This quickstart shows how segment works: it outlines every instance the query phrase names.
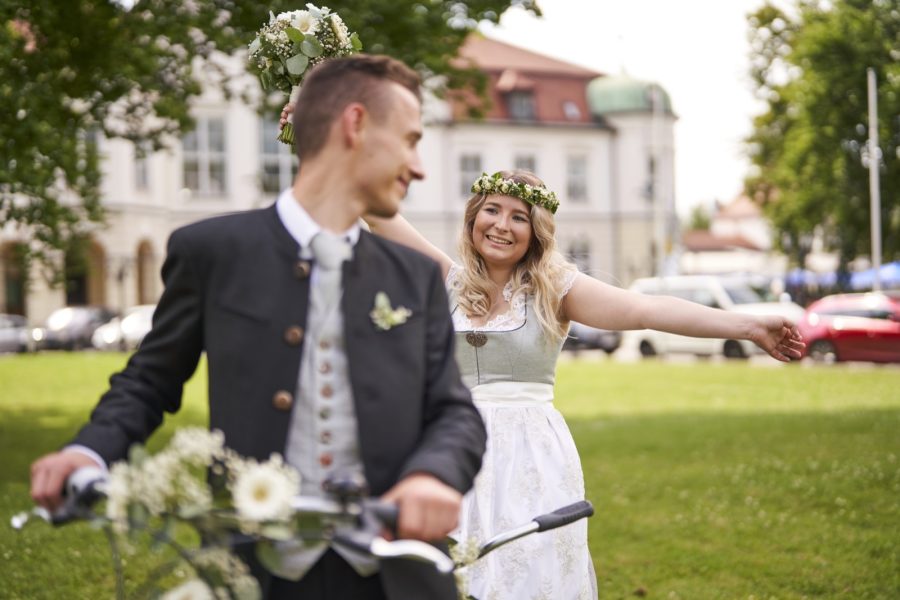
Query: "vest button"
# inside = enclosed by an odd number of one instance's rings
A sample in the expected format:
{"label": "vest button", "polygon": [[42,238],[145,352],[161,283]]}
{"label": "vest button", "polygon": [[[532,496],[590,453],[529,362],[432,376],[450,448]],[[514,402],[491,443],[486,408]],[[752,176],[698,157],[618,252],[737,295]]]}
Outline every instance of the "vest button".
{"label": "vest button", "polygon": [[279,390],[274,395],[272,401],[273,406],[278,410],[287,411],[292,407],[293,401],[293,397],[290,392],[283,390]]}
{"label": "vest button", "polygon": [[305,260],[301,260],[296,262],[294,266],[294,274],[297,279],[303,280],[308,278],[310,274],[311,270],[311,265],[310,261]]}
{"label": "vest button", "polygon": [[332,439],[332,435],[330,431],[322,431],[320,435],[320,442],[324,445],[328,445]]}
{"label": "vest button", "polygon": [[331,410],[327,407],[324,407],[320,409],[319,414],[320,419],[325,420],[329,418],[331,414]]}
{"label": "vest button", "polygon": [[304,330],[302,327],[294,325],[287,328],[284,333],[284,340],[288,345],[293,346],[299,345],[303,338],[304,334]]}
{"label": "vest button", "polygon": [[320,393],[322,397],[327,398],[332,398],[334,391],[330,385],[326,384],[320,389]]}
{"label": "vest button", "polygon": [[324,362],[320,364],[319,369],[319,373],[324,374],[328,374],[332,371],[332,367],[330,363],[328,362]]}
{"label": "vest button", "polygon": [[319,457],[319,461],[321,466],[325,468],[329,467],[333,461],[333,456],[329,453],[322,453]]}

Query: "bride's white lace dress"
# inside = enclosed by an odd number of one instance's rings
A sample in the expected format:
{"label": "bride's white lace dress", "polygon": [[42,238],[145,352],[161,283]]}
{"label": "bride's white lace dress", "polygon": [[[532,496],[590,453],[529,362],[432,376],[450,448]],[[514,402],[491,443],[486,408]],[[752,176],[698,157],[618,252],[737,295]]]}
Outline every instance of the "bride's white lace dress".
{"label": "bride's white lace dress", "polygon": [[[509,289],[503,291],[510,303],[510,310],[476,329],[455,303],[459,267],[454,265],[448,274],[447,283],[457,340],[457,361],[485,422],[489,438],[483,464],[473,489],[464,497],[458,530],[451,535],[460,542],[474,538],[480,544],[500,532],[527,523],[536,516],[584,498],[584,483],[579,457],[567,424],[552,404],[555,366],[563,340],[548,342],[531,310],[531,299],[520,295],[511,298]],[[480,600],[592,600],[597,597],[596,580],[587,544],[587,522],[583,520],[556,530],[527,536],[493,552],[466,569],[467,593]],[[564,296],[575,277],[573,272],[562,287]]]}

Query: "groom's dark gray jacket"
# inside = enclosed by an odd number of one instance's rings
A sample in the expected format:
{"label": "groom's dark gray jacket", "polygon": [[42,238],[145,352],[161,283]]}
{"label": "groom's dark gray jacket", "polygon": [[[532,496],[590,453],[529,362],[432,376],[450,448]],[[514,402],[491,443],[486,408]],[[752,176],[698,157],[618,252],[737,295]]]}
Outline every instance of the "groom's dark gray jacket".
{"label": "groom's dark gray jacket", "polygon": [[[176,412],[180,407],[184,382],[192,375],[204,350],[208,361],[210,427],[224,431],[227,445],[244,456],[266,459],[274,452],[284,454],[305,337],[309,290],[309,263],[298,259],[299,246],[282,225],[274,206],[201,221],[173,232],[162,274],[165,288],[153,318],[153,327],[121,373],[115,374],[87,424],[73,441],[97,451],[108,463],[124,458],[131,443],[142,442],[161,424],[164,412]],[[348,361],[359,431],[361,457],[372,494],[381,495],[406,474],[428,472],[463,493],[469,489],[479,468],[486,438],[483,423],[460,379],[453,352],[453,330],[439,267],[427,257],[362,231],[351,261],[344,264],[342,305]],[[382,566],[382,579],[390,598],[453,598],[450,579],[411,561],[387,561]],[[377,330],[369,313],[380,290],[387,294],[393,307],[407,306],[413,313],[406,322],[385,331]]]}

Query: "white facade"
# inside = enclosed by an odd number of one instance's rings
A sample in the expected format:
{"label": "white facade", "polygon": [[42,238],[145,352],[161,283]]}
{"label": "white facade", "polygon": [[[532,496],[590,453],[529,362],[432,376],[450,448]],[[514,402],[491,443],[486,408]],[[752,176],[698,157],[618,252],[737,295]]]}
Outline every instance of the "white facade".
{"label": "white facade", "polygon": [[[634,278],[654,274],[652,246],[655,216],[674,221],[674,197],[672,115],[653,126],[650,113],[621,114],[590,126],[450,121],[448,107],[432,99],[426,103],[425,130],[420,149],[427,179],[414,183],[401,211],[429,239],[451,255],[455,255],[467,188],[477,174],[520,166],[532,168],[562,198],[557,217],[557,237],[561,251],[572,256],[583,270],[602,280],[626,287]],[[210,90],[196,101],[193,112],[199,126],[195,135],[173,142],[169,149],[139,159],[132,143],[119,140],[100,140],[103,159],[103,196],[108,215],[107,225],[94,230],[86,302],[105,305],[120,311],[137,304],[155,302],[162,288],[159,276],[169,234],[177,227],[212,215],[264,206],[274,201],[278,188],[291,184],[292,162],[289,148],[273,141],[274,123],[264,123],[255,110],[236,99],[226,102],[218,91]],[[66,305],[66,291],[48,288],[35,270],[26,297],[25,312],[33,323],[42,322],[53,309]],[[656,214],[648,190],[650,157],[655,150],[657,157],[656,201],[664,204]],[[6,233],[0,243],[28,242]],[[4,297],[0,296],[0,313],[6,309]],[[264,178],[270,191],[263,191]]]}

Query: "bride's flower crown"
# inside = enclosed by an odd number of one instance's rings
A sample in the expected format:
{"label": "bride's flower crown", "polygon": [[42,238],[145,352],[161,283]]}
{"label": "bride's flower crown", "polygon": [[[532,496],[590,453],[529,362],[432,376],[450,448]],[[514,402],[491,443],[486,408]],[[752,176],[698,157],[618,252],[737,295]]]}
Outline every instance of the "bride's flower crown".
{"label": "bride's flower crown", "polygon": [[542,207],[554,214],[560,205],[556,194],[543,185],[539,186],[534,186],[524,183],[520,183],[513,180],[503,178],[500,172],[491,175],[484,173],[473,183],[471,189],[473,193],[486,195],[493,194],[505,195],[517,198],[536,206]]}

